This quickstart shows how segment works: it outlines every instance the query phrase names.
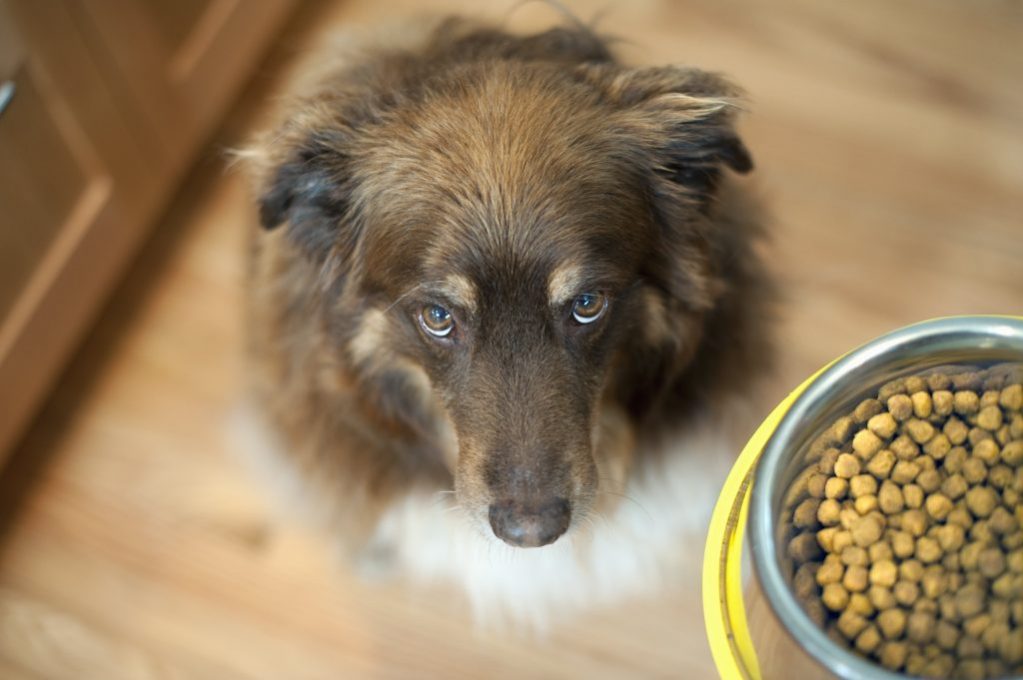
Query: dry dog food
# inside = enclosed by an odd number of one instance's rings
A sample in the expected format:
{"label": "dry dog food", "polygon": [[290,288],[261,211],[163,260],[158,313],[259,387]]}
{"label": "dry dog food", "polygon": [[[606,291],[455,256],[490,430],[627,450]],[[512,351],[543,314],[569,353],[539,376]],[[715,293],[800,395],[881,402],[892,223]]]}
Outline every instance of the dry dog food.
{"label": "dry dog food", "polygon": [[812,445],[805,469],[797,476],[786,497],[783,525],[792,567],[792,586],[808,614],[835,640],[892,671],[932,678],[994,678],[1023,673],[1023,440],[1023,364],[1003,364],[984,370],[966,367],[936,369],[924,375],[895,380],[832,424]]}

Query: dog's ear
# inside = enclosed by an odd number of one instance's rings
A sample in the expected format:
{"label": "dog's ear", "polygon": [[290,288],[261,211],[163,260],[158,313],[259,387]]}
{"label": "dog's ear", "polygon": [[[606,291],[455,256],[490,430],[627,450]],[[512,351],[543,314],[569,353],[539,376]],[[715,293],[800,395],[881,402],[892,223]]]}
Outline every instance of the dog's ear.
{"label": "dog's ear", "polygon": [[696,69],[676,66],[630,69],[604,64],[588,64],[579,68],[583,78],[597,86],[616,109],[616,120],[621,130],[640,146],[653,170],[702,202],[712,197],[717,188],[722,167],[727,167],[738,173],[748,173],[753,167],[751,156],[735,131],[734,122],[742,92],[721,76]]}
{"label": "dog's ear", "polygon": [[264,161],[263,174],[266,178],[260,189],[259,214],[262,227],[268,231],[286,224],[289,237],[307,254],[317,260],[325,258],[331,254],[350,250],[354,238],[351,211],[352,174],[350,157],[346,151],[346,137],[341,131],[314,133],[303,138],[288,140],[289,135],[280,135],[272,142],[286,149],[281,159]]}
{"label": "dog's ear", "polygon": [[[661,241],[656,255],[648,264],[648,276],[670,295],[670,304],[680,309],[707,310],[713,307],[728,283],[721,277],[714,245],[722,238],[714,230],[720,199],[725,195],[720,179],[726,168],[742,174],[753,169],[751,157],[734,129],[741,91],[719,75],[695,69],[675,66],[631,69],[609,64],[592,64],[579,67],[584,80],[595,86],[612,109],[609,117],[622,157],[631,161],[647,179],[651,207],[660,227]],[[679,313],[671,318],[684,318]]]}

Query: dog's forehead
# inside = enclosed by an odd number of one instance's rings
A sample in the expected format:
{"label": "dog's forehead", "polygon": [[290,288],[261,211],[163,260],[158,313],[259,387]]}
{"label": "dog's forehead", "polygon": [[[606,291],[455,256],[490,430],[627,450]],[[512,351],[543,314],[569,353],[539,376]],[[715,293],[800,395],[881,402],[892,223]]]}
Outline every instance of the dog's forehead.
{"label": "dog's forehead", "polygon": [[626,203],[638,180],[636,164],[628,162],[618,133],[598,99],[584,88],[569,87],[547,71],[516,70],[513,66],[494,67],[464,75],[465,83],[399,109],[367,139],[360,166],[362,199],[366,207],[386,218],[410,213],[471,230],[466,236],[511,239],[502,249],[525,244],[560,218],[574,217],[594,223],[612,207]]}
{"label": "dog's forehead", "polygon": [[589,263],[613,253],[612,262],[627,268],[648,239],[649,218],[642,169],[619,145],[620,138],[609,126],[605,111],[588,95],[535,78],[502,72],[485,74],[449,95],[435,97],[403,111],[379,130],[362,157],[359,202],[372,226],[373,239],[388,256],[402,259],[414,286],[426,280],[464,299],[562,296],[589,276]]}

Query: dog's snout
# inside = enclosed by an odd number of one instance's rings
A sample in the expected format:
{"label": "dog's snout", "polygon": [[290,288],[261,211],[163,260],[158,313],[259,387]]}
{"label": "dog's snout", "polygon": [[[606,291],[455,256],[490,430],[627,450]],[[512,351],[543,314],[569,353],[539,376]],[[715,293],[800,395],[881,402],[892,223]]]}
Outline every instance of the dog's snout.
{"label": "dog's snout", "polygon": [[568,529],[571,518],[571,507],[565,498],[554,498],[540,503],[524,503],[519,501],[507,500],[493,503],[489,509],[489,519],[494,534],[507,543],[516,547],[539,547],[552,543]]}

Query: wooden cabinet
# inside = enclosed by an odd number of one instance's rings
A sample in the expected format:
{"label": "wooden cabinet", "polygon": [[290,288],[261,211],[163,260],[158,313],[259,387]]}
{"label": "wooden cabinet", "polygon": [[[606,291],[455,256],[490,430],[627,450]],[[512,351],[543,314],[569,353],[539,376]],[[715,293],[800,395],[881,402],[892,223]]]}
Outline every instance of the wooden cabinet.
{"label": "wooden cabinet", "polygon": [[0,461],[56,379],[65,362],[176,185],[286,17],[292,0],[0,0],[0,102],[7,101],[0,113]]}

